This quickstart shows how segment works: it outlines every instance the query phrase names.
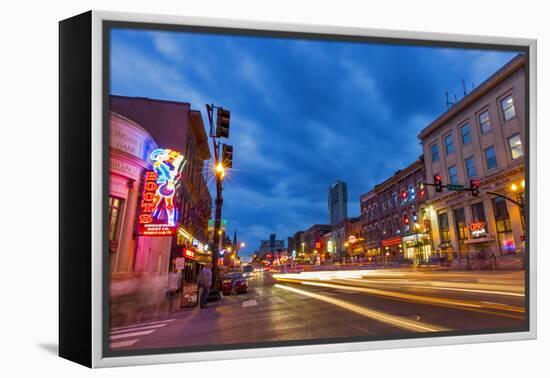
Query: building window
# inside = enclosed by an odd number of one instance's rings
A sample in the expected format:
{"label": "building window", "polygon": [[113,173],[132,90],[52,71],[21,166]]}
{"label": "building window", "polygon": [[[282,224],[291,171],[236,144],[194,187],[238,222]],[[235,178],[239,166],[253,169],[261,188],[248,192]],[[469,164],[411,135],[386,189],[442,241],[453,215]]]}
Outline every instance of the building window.
{"label": "building window", "polygon": [[447,155],[454,152],[454,147],[452,138],[452,134],[448,134],[448,135],[444,137],[445,150]]}
{"label": "building window", "polygon": [[498,237],[499,242],[499,246],[501,253],[515,253],[515,245],[513,236],[512,231],[510,218],[507,209],[506,200],[500,197],[496,197],[493,201],[493,205],[495,218]]}
{"label": "building window", "polygon": [[431,144],[431,152],[432,162],[436,162],[439,161],[439,149],[437,144],[433,144],[432,146]]}
{"label": "building window", "polygon": [[510,95],[500,101],[501,110],[503,115],[504,121],[507,121],[515,117],[515,115],[516,115],[512,96]]}
{"label": "building window", "polygon": [[109,218],[108,241],[118,241],[118,234],[120,223],[121,214],[123,203],[123,199],[116,197],[109,196]]}
{"label": "building window", "polygon": [[471,205],[472,214],[472,218],[473,222],[486,222],[486,220],[484,210],[483,202],[480,202],[475,204]]}
{"label": "building window", "polygon": [[465,159],[465,164],[467,176],[469,178],[475,177],[476,176],[476,172],[474,158],[473,156],[469,157],[470,158]]}
{"label": "building window", "polygon": [[441,240],[442,243],[447,243],[451,241],[449,226],[448,217],[447,213],[443,213],[438,215],[438,221],[440,230]]}
{"label": "building window", "polygon": [[465,213],[464,208],[454,209],[454,216],[459,247],[459,251],[462,252],[466,250],[465,240],[468,239],[468,225],[466,224]]}
{"label": "building window", "polygon": [[462,142],[463,145],[467,145],[471,143],[471,129],[469,124],[467,123],[460,127],[460,129]]}
{"label": "building window", "polygon": [[523,156],[523,152],[521,140],[519,134],[516,134],[508,138],[508,142],[512,158],[512,159],[516,159],[522,156]]}
{"label": "building window", "polygon": [[491,130],[491,124],[488,111],[485,111],[478,115],[479,121],[481,134],[486,134],[490,132]]}
{"label": "building window", "polygon": [[448,167],[450,185],[451,184],[457,184],[458,182],[458,178],[457,169],[456,165],[455,165]]}
{"label": "building window", "polygon": [[487,168],[489,170],[497,167],[497,161],[495,148],[496,147],[492,146],[487,148],[484,151]]}

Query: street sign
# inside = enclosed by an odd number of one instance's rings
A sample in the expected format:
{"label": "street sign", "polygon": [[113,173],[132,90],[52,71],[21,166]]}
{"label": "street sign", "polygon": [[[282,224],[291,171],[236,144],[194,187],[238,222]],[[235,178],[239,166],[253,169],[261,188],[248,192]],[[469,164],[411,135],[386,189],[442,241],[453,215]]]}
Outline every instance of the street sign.
{"label": "street sign", "polygon": [[446,186],[447,190],[454,191],[463,191],[464,189],[464,185],[454,184],[449,184]]}

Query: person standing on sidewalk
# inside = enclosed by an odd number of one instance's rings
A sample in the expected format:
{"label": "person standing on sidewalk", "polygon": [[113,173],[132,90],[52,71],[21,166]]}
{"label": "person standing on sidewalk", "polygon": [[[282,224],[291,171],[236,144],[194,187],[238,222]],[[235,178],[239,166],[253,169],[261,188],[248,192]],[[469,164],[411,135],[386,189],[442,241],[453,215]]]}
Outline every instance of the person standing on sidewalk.
{"label": "person standing on sidewalk", "polygon": [[200,308],[203,309],[207,308],[207,301],[210,290],[210,287],[212,283],[212,275],[211,264],[207,264],[199,273],[198,281],[200,292]]}

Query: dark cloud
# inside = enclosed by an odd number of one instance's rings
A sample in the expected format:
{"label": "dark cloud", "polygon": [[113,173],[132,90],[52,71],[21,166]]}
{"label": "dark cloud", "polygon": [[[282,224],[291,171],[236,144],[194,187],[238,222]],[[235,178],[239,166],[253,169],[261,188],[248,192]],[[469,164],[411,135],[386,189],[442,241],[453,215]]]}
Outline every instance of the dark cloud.
{"label": "dark cloud", "polygon": [[235,226],[250,254],[269,233],[276,232],[281,239],[315,223],[327,223],[327,189],[337,178],[348,182],[350,216],[359,215],[359,196],[417,158],[422,153],[416,136],[420,130],[445,110],[445,92],[462,94],[461,81],[478,84],[516,54],[503,52],[354,43],[181,33],[115,30],[112,35],[112,73],[111,92],[115,94],[185,101],[204,113],[204,104],[213,102],[232,110],[231,142],[235,147],[234,168],[225,184],[223,217],[228,219],[230,234]]}

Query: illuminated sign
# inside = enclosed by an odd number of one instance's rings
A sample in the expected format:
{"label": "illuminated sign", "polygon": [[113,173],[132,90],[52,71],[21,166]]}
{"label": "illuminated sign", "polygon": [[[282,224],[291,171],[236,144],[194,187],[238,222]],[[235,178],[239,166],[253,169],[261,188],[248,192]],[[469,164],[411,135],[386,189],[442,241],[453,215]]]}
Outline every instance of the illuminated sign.
{"label": "illuminated sign", "polygon": [[330,253],[334,252],[333,251],[333,244],[332,240],[329,240],[327,243],[327,251]]}
{"label": "illuminated sign", "polygon": [[191,259],[195,259],[195,252],[192,250],[185,248],[184,247],[183,253],[184,257],[190,258]]}
{"label": "illuminated sign", "polygon": [[316,249],[320,249],[321,247],[321,243],[322,242],[318,241],[315,243],[315,247]]}
{"label": "illuminated sign", "polygon": [[143,193],[140,208],[141,212],[138,218],[139,227],[138,231],[140,235],[149,236],[169,236],[174,234],[176,230],[176,210],[173,199],[176,189],[176,183],[180,176],[181,171],[185,164],[184,156],[177,152],[167,149],[155,149],[150,153],[150,158],[153,162],[153,170],[149,170],[145,172]]}
{"label": "illuminated sign", "polygon": [[386,239],[382,240],[381,243],[383,247],[387,247],[401,244],[402,239],[400,238],[402,237],[393,237],[395,238]]}
{"label": "illuminated sign", "polygon": [[476,221],[478,222],[474,222],[470,223],[469,227],[471,235],[474,238],[478,238],[487,236],[486,223],[487,222],[481,221]]}

